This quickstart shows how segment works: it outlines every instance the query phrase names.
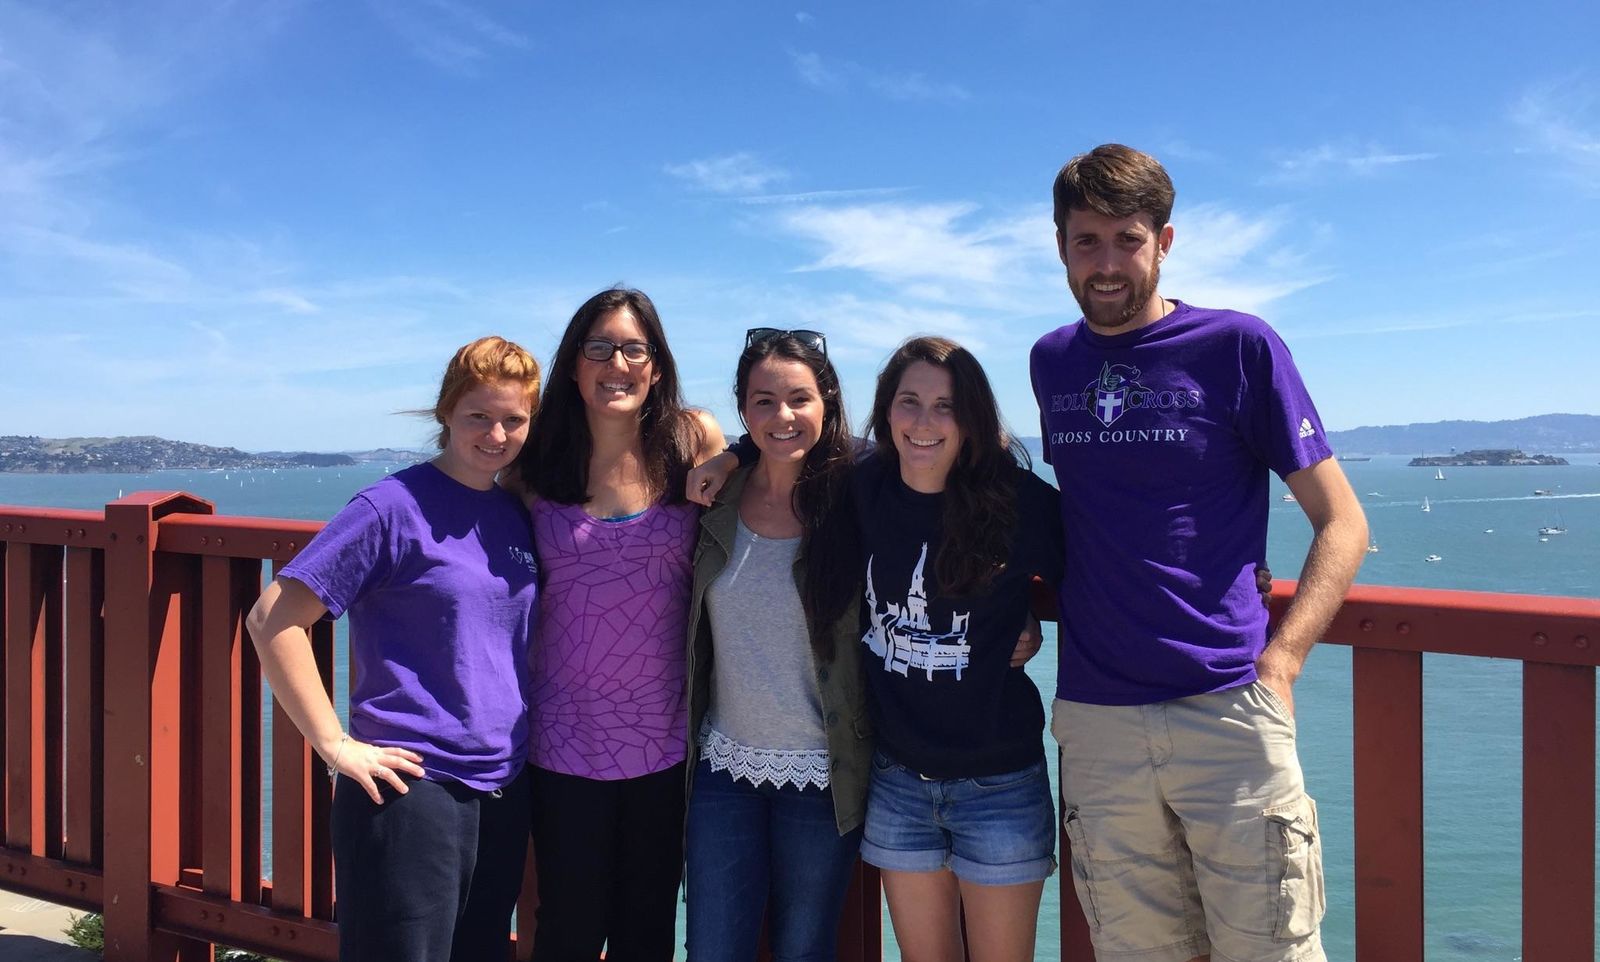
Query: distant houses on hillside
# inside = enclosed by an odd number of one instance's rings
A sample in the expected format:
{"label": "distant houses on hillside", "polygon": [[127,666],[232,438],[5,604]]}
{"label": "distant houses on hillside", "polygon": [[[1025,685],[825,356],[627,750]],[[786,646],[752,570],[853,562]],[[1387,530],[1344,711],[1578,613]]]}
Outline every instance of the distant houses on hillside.
{"label": "distant houses on hillside", "polygon": [[150,436],[103,438],[78,438],[56,439],[27,436],[0,436],[0,472],[23,473],[147,473],[151,471],[173,469],[240,469],[315,467],[352,465],[358,462],[348,455],[304,452],[253,454],[235,448],[201,445]]}

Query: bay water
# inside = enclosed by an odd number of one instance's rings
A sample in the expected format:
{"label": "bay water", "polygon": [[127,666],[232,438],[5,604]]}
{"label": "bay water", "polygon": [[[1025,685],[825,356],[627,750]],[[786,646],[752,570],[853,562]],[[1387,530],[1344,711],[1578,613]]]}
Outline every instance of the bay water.
{"label": "bay water", "polygon": [[[1429,469],[1408,467],[1404,457],[1382,456],[1342,464],[1365,508],[1378,552],[1368,555],[1358,580],[1370,584],[1589,597],[1600,595],[1600,454],[1570,455],[1571,466],[1446,468],[1443,482]],[[1424,670],[1424,755],[1427,961],[1432,962],[1511,962],[1520,958],[1521,666],[1512,661],[1427,655]],[[186,491],[214,502],[222,514],[320,520],[330,518],[354,492],[402,465],[373,463],[336,468],[235,471],[165,471],[139,475],[0,475],[0,504],[96,509],[122,494],[148,490]],[[1318,800],[1328,878],[1328,909],[1324,934],[1330,960],[1353,959],[1353,810],[1349,649],[1325,644],[1314,650],[1295,692],[1301,754],[1310,791]],[[1267,560],[1276,577],[1296,578],[1312,533],[1297,505],[1279,500],[1286,487],[1274,481]],[[1040,959],[1059,956],[1058,878],[1047,884],[1036,951]],[[1048,702],[1055,682],[1053,630],[1047,626],[1045,648],[1027,668]],[[346,676],[341,622],[336,669],[336,704],[343,714]],[[885,957],[898,958],[885,916]],[[1540,526],[1565,527],[1565,533],[1540,539]],[[1054,746],[1047,746],[1054,778]]]}

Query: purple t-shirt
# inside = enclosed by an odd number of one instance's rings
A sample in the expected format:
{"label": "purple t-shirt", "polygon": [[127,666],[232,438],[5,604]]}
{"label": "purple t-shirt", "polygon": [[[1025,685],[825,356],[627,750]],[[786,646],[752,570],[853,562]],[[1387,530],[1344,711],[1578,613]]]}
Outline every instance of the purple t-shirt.
{"label": "purple t-shirt", "polygon": [[1331,456],[1322,425],[1283,341],[1258,317],[1176,303],[1172,314],[1141,330],[1114,336],[1097,335],[1081,321],[1044,335],[1031,352],[1031,376],[1040,411],[1045,457],[1057,473],[1066,548],[1066,572],[1060,592],[1061,618],[1057,698],[1107,705],[1145,704],[1234,687],[1255,680],[1255,661],[1265,644],[1267,618],[1255,586],[1254,568],[1265,561],[1270,469],[1282,477]]}
{"label": "purple t-shirt", "polygon": [[534,536],[544,576],[539,609],[539,640],[532,655],[532,762],[547,770],[599,780],[616,780],[660,772],[686,759],[687,713],[685,693],[687,615],[698,514],[697,506],[655,504],[635,518],[609,522],[589,516],[581,506],[538,500],[532,509]]}
{"label": "purple t-shirt", "polygon": [[529,635],[539,576],[526,513],[518,499],[501,489],[481,491],[457,482],[428,462],[401,470],[358,493],[279,574],[305,584],[336,618],[348,611],[351,665],[350,734],[363,742],[404,747],[419,753],[431,781],[456,781],[481,792],[505,787],[521,770],[527,758],[527,704]]}

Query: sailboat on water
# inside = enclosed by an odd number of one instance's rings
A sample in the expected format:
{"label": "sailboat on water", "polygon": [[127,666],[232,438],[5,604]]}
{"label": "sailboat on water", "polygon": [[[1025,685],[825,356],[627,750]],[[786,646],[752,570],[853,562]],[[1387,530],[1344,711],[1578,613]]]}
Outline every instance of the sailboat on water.
{"label": "sailboat on water", "polygon": [[1431,505],[1428,498],[1425,496],[1423,505],[1421,510],[1425,513],[1431,512]]}
{"label": "sailboat on water", "polygon": [[1434,480],[1439,481],[1443,481],[1447,479],[1441,467],[1436,467],[1436,472]]}
{"label": "sailboat on water", "polygon": [[1559,513],[1554,524],[1539,527],[1539,533],[1541,539],[1556,535],[1563,535],[1567,532]]}

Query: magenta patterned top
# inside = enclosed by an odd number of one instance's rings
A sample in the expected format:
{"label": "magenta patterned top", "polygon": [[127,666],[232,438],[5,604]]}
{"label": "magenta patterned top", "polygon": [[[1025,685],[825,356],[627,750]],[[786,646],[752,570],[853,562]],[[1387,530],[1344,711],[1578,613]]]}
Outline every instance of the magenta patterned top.
{"label": "magenta patterned top", "polygon": [[697,536],[698,507],[656,503],[639,516],[624,521],[604,521],[588,515],[581,506],[539,500],[532,508],[534,541],[543,577],[532,657],[531,762],[550,771],[602,780],[630,778],[662,771],[686,758],[685,650],[693,550]]}

